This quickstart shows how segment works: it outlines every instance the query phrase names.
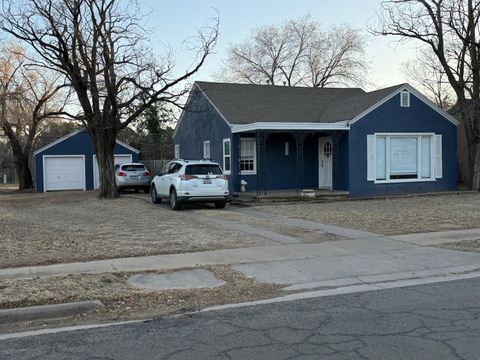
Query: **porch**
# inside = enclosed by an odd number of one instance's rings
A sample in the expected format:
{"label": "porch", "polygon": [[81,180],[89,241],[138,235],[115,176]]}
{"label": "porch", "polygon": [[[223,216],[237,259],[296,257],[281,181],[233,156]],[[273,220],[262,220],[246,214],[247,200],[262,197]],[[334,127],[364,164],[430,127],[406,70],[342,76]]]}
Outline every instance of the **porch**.
{"label": "porch", "polygon": [[[265,130],[245,131],[234,133],[233,142],[234,161],[232,168],[233,192],[243,197],[253,196],[257,199],[276,198],[284,200],[300,198],[302,189],[316,189],[315,194],[321,197],[326,195],[331,196],[333,192],[341,191],[342,195],[348,190],[348,133],[343,126],[337,129],[332,126],[327,130],[315,129],[309,130],[297,129],[279,130],[271,129]],[[240,194],[243,182],[246,191]]]}

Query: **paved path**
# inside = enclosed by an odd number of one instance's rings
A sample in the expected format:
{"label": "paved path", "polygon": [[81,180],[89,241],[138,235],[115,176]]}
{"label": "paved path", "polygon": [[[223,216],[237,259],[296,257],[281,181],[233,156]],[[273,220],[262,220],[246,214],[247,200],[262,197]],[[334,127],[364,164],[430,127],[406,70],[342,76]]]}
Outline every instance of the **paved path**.
{"label": "paved path", "polygon": [[130,272],[139,271],[177,269],[205,265],[229,264],[238,270],[261,281],[274,283],[293,284],[295,290],[303,288],[317,288],[325,286],[340,286],[347,283],[382,281],[380,279],[406,279],[421,276],[437,276],[455,273],[479,271],[480,265],[480,253],[472,253],[448,250],[425,246],[419,246],[402,241],[378,236],[310,244],[283,244],[274,246],[234,249],[167,255],[106,260],[100,261],[7,269],[0,270],[0,279],[7,279],[40,277],[84,273],[98,273],[123,271]]}
{"label": "paved path", "polygon": [[0,359],[7,360],[48,359],[79,359],[117,360],[138,359],[176,360],[205,359],[220,360],[253,359],[271,360],[298,359],[355,360],[359,359],[380,360],[477,360],[480,352],[480,333],[479,280],[465,280],[438,284],[336,296],[218,311],[213,311],[167,318],[144,322],[106,327],[0,340]]}

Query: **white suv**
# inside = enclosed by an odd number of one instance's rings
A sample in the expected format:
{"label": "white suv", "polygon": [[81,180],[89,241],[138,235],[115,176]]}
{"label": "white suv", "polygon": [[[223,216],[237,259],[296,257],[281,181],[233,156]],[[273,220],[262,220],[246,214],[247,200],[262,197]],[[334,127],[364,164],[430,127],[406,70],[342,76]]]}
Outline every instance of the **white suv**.
{"label": "white suv", "polygon": [[179,210],[183,202],[213,202],[216,208],[224,208],[229,196],[228,183],[227,179],[218,163],[208,160],[175,160],[168,163],[153,179],[150,186],[150,190],[151,198],[153,203],[159,203],[164,199],[169,199],[170,205],[173,210]]}

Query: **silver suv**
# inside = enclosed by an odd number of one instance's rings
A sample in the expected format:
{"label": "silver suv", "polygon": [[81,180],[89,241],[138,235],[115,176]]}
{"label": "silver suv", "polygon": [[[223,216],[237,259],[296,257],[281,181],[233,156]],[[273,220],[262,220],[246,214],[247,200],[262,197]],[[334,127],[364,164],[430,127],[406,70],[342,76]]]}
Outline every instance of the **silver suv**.
{"label": "silver suv", "polygon": [[216,208],[224,208],[229,196],[228,181],[219,164],[210,160],[174,160],[166,165],[153,179],[151,183],[150,190],[151,198],[153,203],[159,203],[164,199],[168,199],[173,210],[178,210],[184,202],[210,202],[214,203]]}

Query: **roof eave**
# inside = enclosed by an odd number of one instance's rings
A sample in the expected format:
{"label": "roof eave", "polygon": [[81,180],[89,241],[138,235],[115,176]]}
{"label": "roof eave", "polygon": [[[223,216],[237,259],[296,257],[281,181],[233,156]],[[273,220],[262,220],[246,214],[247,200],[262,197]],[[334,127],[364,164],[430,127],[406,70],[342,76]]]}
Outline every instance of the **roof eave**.
{"label": "roof eave", "polygon": [[342,121],[338,122],[332,123],[292,122],[257,122],[246,124],[232,124],[232,133],[239,133],[251,131],[262,130],[311,130],[315,131],[328,130],[349,130],[349,126],[347,121]]}

